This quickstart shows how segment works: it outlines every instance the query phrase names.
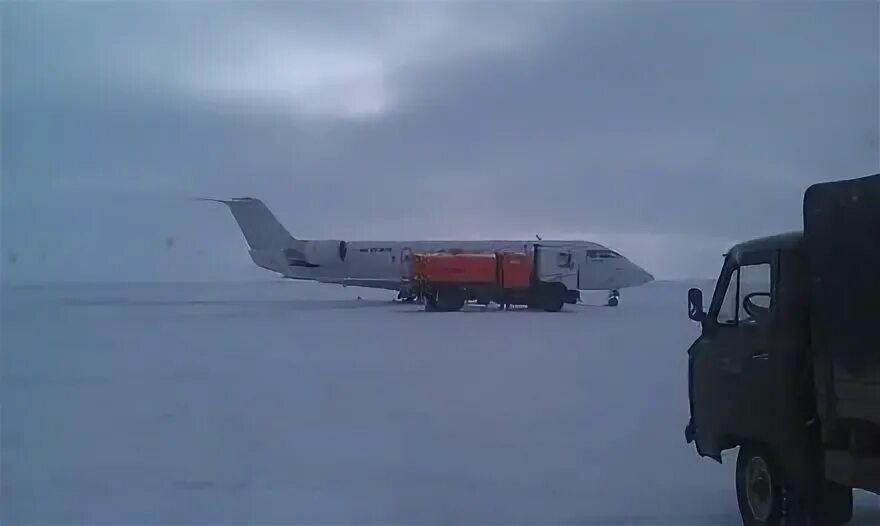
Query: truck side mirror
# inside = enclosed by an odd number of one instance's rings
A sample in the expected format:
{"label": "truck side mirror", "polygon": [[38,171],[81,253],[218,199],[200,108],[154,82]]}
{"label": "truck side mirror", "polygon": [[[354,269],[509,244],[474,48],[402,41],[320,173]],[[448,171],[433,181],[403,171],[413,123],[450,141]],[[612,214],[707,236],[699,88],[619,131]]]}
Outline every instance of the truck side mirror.
{"label": "truck side mirror", "polygon": [[703,297],[701,289],[697,288],[691,288],[688,292],[688,314],[690,319],[702,323],[706,320],[706,315],[703,304]]}

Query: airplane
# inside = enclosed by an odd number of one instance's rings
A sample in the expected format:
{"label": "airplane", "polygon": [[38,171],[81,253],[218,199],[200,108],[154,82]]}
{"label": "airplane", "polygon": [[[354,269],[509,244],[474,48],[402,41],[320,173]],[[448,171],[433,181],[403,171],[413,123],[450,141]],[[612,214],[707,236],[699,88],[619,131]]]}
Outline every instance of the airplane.
{"label": "airplane", "polygon": [[481,241],[373,241],[303,240],[294,238],[260,199],[248,197],[223,200],[202,198],[198,200],[217,202],[229,207],[248,245],[250,257],[257,266],[277,273],[285,278],[335,284],[395,290],[399,292],[398,299],[411,300],[403,286],[413,254],[439,252],[466,252],[528,251],[539,245],[543,247],[564,247],[574,252],[578,267],[577,286],[579,290],[609,290],[608,306],[617,306],[620,289],[642,285],[655,279],[652,275],[619,253],[597,243],[588,241],[562,241],[542,240],[539,235],[537,241],[489,240]]}

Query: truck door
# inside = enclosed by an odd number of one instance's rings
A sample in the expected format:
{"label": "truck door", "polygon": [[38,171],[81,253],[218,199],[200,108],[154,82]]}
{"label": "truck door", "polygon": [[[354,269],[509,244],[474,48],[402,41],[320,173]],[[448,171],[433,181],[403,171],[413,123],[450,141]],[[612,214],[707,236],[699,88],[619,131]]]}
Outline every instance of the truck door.
{"label": "truck door", "polygon": [[569,290],[576,290],[578,287],[578,270],[571,250],[563,247],[557,247],[535,246],[536,259],[535,264],[535,272],[539,281],[550,283],[561,283]]}
{"label": "truck door", "polygon": [[770,345],[771,328],[775,299],[775,253],[758,255],[741,255],[737,258],[729,258],[718,284],[702,335],[690,350],[692,425],[696,432],[697,447],[700,454],[720,458],[720,451],[737,445],[741,438],[762,438],[772,426],[768,425],[772,416],[772,407],[768,404],[771,382],[769,363],[771,358]]}

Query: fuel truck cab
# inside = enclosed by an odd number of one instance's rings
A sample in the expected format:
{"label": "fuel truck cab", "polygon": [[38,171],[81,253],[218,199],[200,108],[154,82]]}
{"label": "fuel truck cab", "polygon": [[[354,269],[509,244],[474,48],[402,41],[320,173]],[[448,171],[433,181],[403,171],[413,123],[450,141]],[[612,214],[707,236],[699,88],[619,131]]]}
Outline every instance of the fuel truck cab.
{"label": "fuel truck cab", "polygon": [[689,317],[701,324],[702,333],[689,349],[689,392],[691,417],[685,431],[687,442],[695,442],[698,453],[721,462],[721,451],[739,447],[736,470],[736,489],[740,511],[745,525],[805,524],[830,525],[847,523],[852,515],[852,487],[880,493],[880,174],[859,179],[814,185],[804,195],[804,231],[759,238],[736,245],[727,254],[710,303],[705,311],[701,289],[691,289],[688,294]]}

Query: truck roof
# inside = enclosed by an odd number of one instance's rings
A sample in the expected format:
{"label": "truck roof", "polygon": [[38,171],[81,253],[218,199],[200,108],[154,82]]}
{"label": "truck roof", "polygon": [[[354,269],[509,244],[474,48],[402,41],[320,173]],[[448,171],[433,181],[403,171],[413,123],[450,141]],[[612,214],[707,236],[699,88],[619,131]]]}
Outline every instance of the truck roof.
{"label": "truck roof", "polygon": [[728,253],[738,262],[741,255],[746,253],[759,252],[771,250],[799,250],[803,244],[804,235],[802,231],[793,231],[791,232],[757,238],[740,243],[732,247]]}

